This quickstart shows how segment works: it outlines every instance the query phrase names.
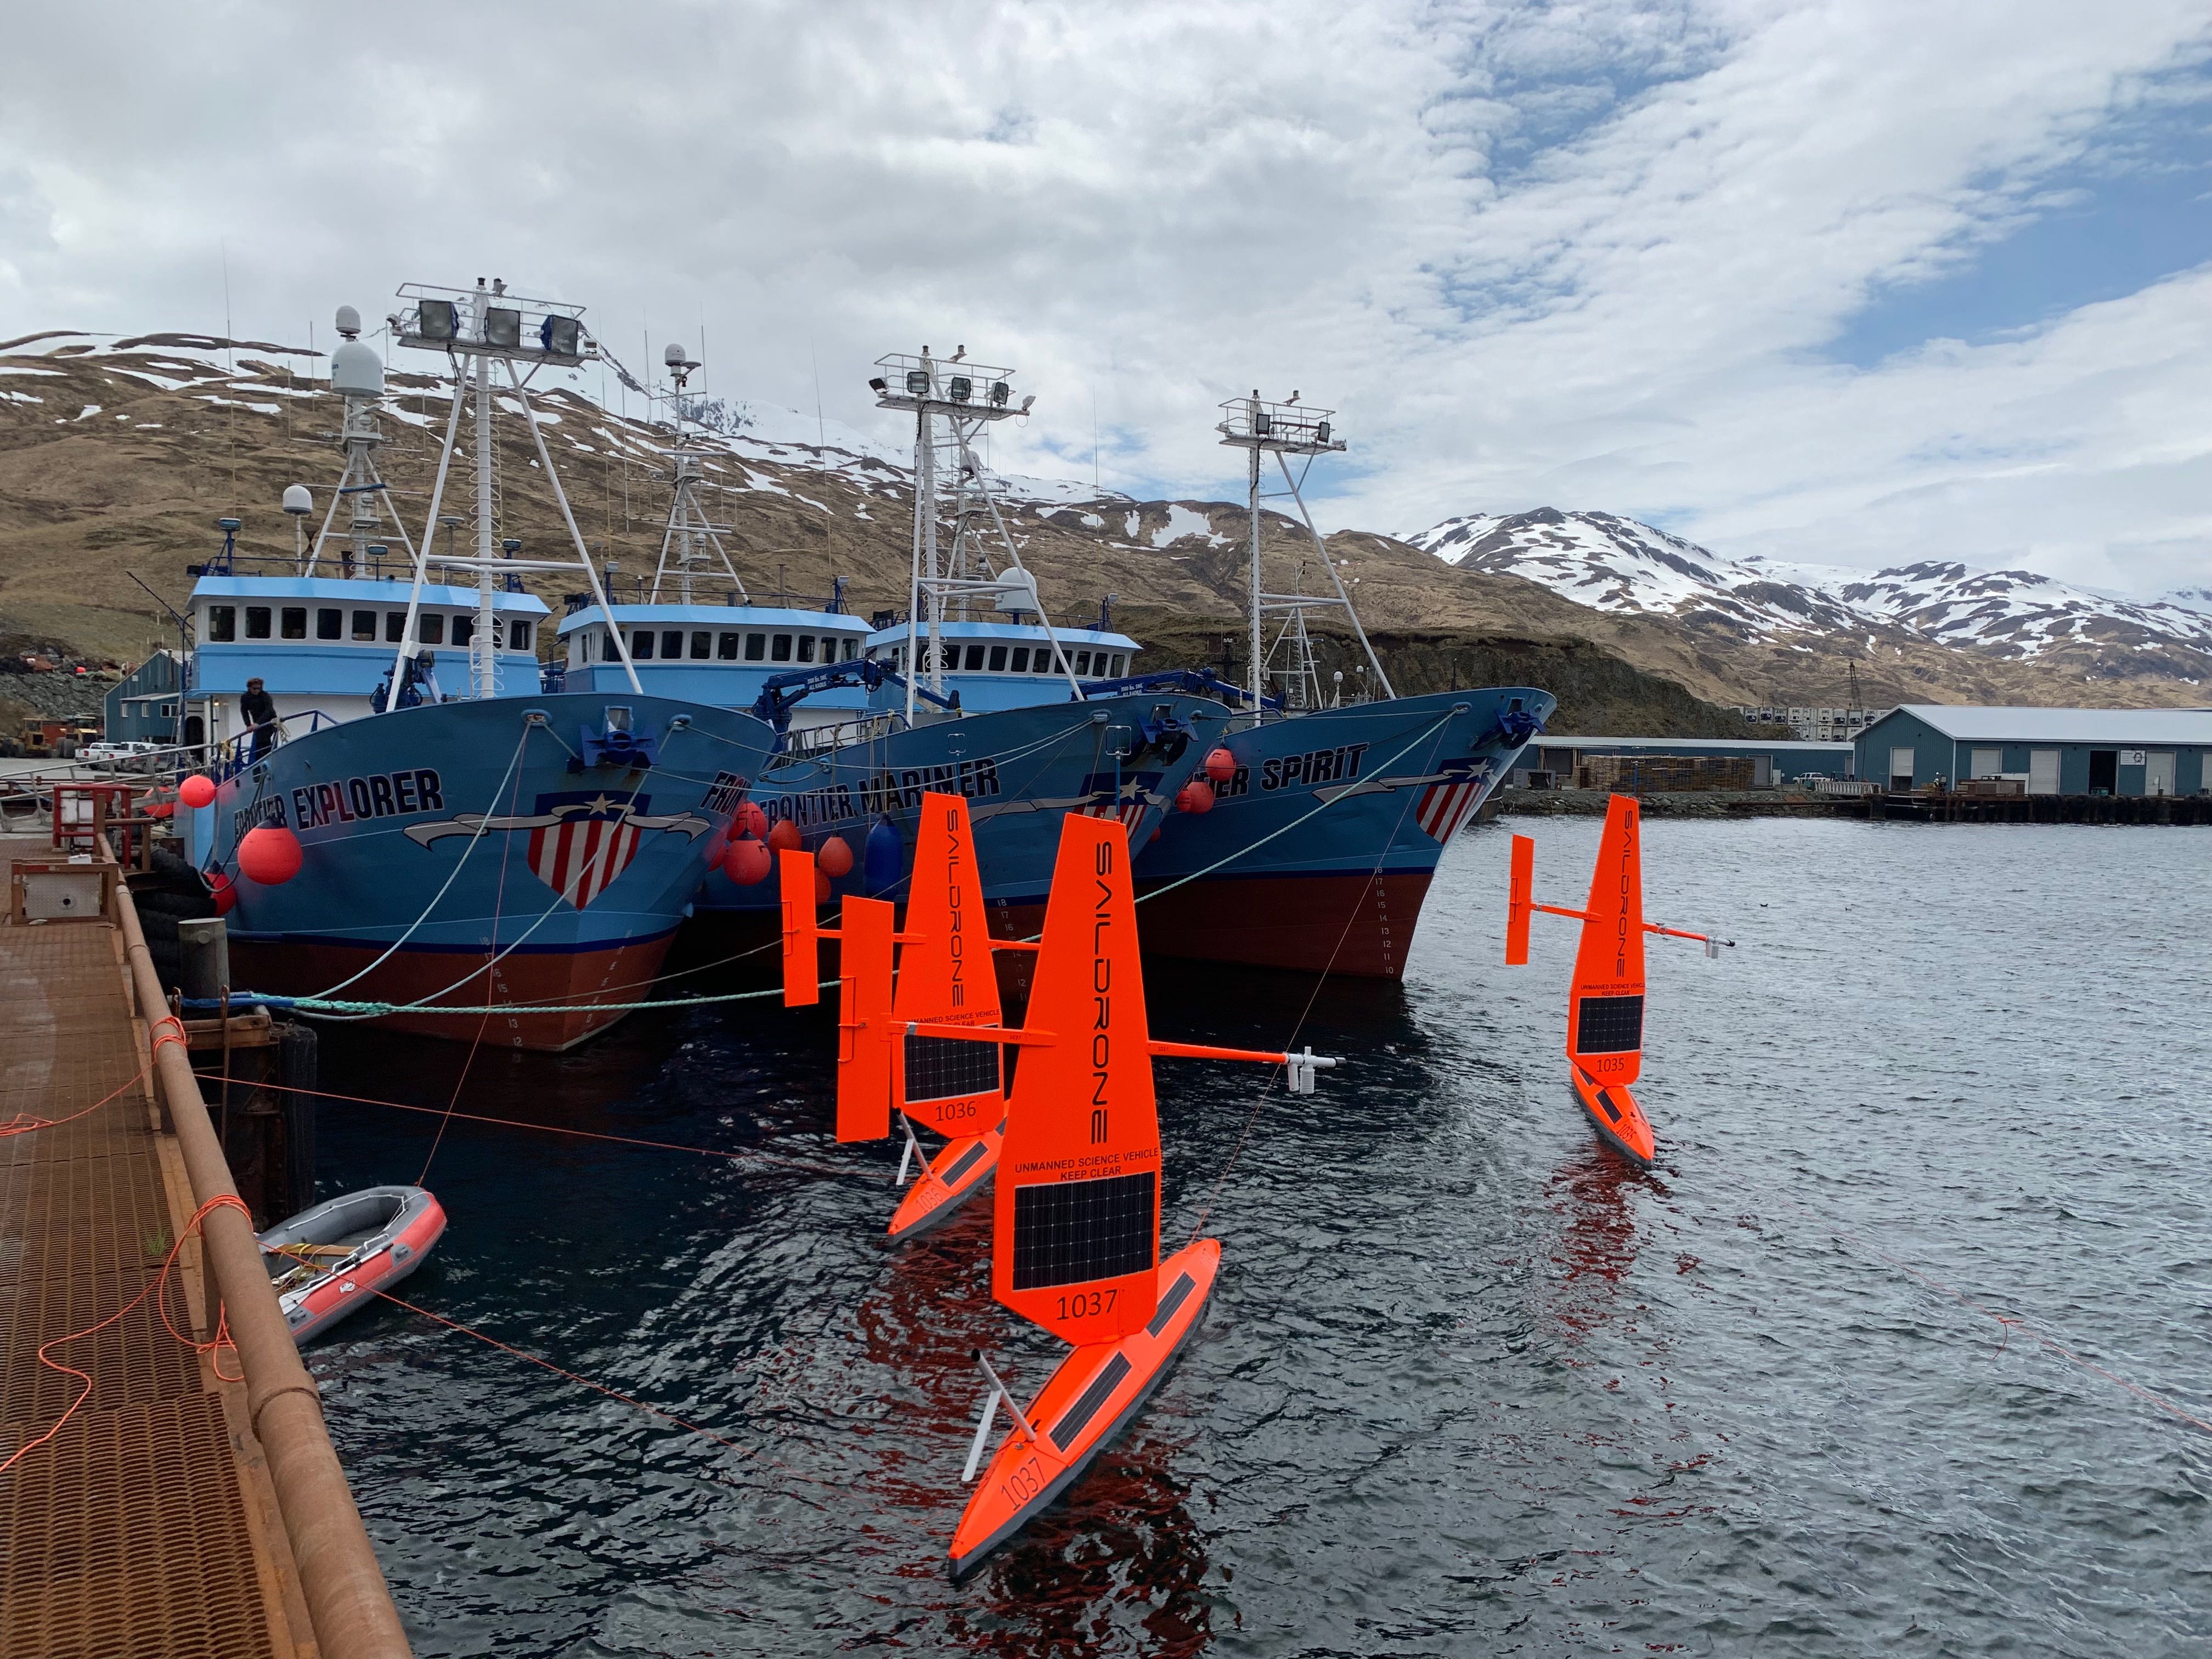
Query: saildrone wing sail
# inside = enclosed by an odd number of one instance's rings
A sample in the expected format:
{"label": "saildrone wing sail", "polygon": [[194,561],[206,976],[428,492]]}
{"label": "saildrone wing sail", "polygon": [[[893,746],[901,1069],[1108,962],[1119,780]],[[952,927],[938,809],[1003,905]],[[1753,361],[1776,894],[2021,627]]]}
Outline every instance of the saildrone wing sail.
{"label": "saildrone wing sail", "polygon": [[1064,820],[1026,1024],[1052,1040],[1026,1052],[1016,1073],[996,1189],[993,1285],[997,1300],[1077,1346],[1115,1340],[1145,1326],[1155,1312],[1161,1156],[1126,830],[1117,822],[1070,814]]}
{"label": "saildrone wing sail", "polygon": [[1616,795],[1611,798],[1591,884],[1571,990],[1566,1051],[1574,1069],[1577,1093],[1599,1127],[1635,1157],[1648,1163],[1656,1152],[1648,1124],[1628,1088],[1640,1073],[1645,991],[1640,858],[1640,814],[1636,799]]}
{"label": "saildrone wing sail", "polygon": [[1528,963],[1533,894],[1533,871],[1534,843],[1531,838],[1516,834],[1511,838],[1505,960],[1506,965],[1524,965]]}
{"label": "saildrone wing sail", "polygon": [[[997,1027],[1001,1013],[967,800],[956,794],[926,793],[921,800],[905,929],[911,940],[901,955],[894,1007],[898,1021]],[[908,1034],[896,1070],[897,1104],[918,1122],[951,1137],[995,1127],[1003,1111],[1002,1048],[995,1044]]]}

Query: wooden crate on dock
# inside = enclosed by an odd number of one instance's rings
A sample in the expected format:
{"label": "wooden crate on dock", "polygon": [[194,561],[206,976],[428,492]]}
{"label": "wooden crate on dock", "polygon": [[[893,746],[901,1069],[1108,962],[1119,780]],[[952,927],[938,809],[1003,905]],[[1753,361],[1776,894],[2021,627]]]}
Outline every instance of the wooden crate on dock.
{"label": "wooden crate on dock", "polygon": [[1577,787],[1626,794],[1707,791],[1749,790],[1754,787],[1754,762],[1749,757],[1708,756],[1583,756],[1577,769]]}

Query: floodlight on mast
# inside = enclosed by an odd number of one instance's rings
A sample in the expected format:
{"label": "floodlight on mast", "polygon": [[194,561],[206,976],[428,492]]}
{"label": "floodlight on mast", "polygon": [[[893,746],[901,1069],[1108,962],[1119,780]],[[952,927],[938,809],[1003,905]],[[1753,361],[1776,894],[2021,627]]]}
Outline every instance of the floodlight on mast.
{"label": "floodlight on mast", "polygon": [[[1334,434],[1334,410],[1299,404],[1299,391],[1279,403],[1263,399],[1256,387],[1249,398],[1233,398],[1219,405],[1224,416],[1216,427],[1224,445],[1249,452],[1250,688],[1255,710],[1261,710],[1268,677],[1282,680],[1285,705],[1322,704],[1322,685],[1305,619],[1308,611],[1341,609],[1350,622],[1384,697],[1396,696],[1348,596],[1336,562],[1330,556],[1302,496],[1302,482],[1315,457],[1345,451],[1347,443]],[[1334,588],[1334,597],[1264,592],[1261,568],[1261,454],[1273,453],[1281,469],[1287,495]],[[1272,646],[1262,638],[1266,617],[1271,614],[1282,619]],[[1293,455],[1304,458],[1306,465],[1293,476],[1288,460]],[[1268,664],[1279,652],[1285,658],[1283,667],[1270,669]]]}
{"label": "floodlight on mast", "polygon": [[[434,526],[447,521],[441,513],[465,406],[471,407],[476,535],[469,554],[449,552],[438,562],[447,569],[468,571],[475,575],[478,611],[469,645],[471,690],[479,698],[499,695],[499,653],[505,643],[503,620],[494,605],[495,586],[523,572],[581,571],[603,615],[632,690],[642,690],[531,404],[530,383],[546,365],[574,368],[599,354],[583,327],[581,306],[510,295],[503,278],[479,279],[472,290],[409,283],[398,291],[403,308],[393,315],[393,338],[402,347],[442,351],[453,367],[454,391],[419,552],[411,549],[414,580],[392,677],[395,708],[410,657],[416,653],[418,617]],[[500,364],[536,452],[539,470],[553,494],[574,552],[573,558],[522,560],[499,544],[499,500],[495,470],[493,364]]]}
{"label": "floodlight on mast", "polygon": [[[987,423],[1028,413],[1035,397],[1025,397],[1018,409],[1011,407],[1012,369],[969,362],[963,344],[949,362],[939,362],[926,344],[918,356],[896,353],[878,359],[869,384],[879,407],[912,412],[915,421],[915,492],[904,667],[907,684],[906,718],[912,724],[921,669],[918,634],[927,623],[929,690],[941,696],[945,692],[942,628],[950,606],[965,613],[979,602],[1002,611],[1032,611],[1048,635],[1054,663],[1079,701],[1083,693],[995,497],[997,494],[974,451],[973,440]],[[955,481],[950,501],[951,545],[941,550],[939,473],[949,466]],[[1003,575],[975,532],[975,520],[988,515],[1009,572]],[[947,457],[939,462],[937,423],[944,422]]]}

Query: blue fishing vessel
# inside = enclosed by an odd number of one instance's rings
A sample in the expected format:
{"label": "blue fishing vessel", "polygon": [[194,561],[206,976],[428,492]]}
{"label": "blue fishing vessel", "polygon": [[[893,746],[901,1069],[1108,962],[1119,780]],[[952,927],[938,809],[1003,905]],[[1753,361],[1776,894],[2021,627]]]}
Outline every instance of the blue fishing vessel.
{"label": "blue fishing vessel", "polygon": [[[1249,680],[1240,715],[1226,723],[1194,810],[1169,815],[1135,865],[1146,948],[1177,957],[1366,976],[1401,977],[1429,884],[1445,847],[1477,811],[1556,705],[1540,688],[1508,686],[1398,697],[1305,505],[1290,463],[1343,450],[1330,410],[1261,400],[1256,393],[1223,404],[1222,442],[1248,451],[1249,495]],[[1261,562],[1262,454],[1273,454],[1331,593],[1265,592]],[[1348,700],[1340,671],[1323,684],[1307,618],[1340,615],[1366,659]]]}
{"label": "blue fishing vessel", "polygon": [[[595,355],[578,307],[523,300],[480,282],[474,291],[405,288],[393,331],[399,343],[448,354],[455,391],[422,538],[410,540],[374,464],[383,367],[343,307],[331,381],[345,403],[343,479],[311,545],[305,531],[309,492],[295,485],[284,503],[298,525],[294,560],[252,560],[235,552],[236,520],[226,520],[223,554],[197,570],[187,735],[206,747],[214,799],[180,814],[191,856],[228,907],[233,975],[258,991],[359,1002],[386,1025],[526,1048],[562,1048],[603,1029],[642,998],[776,735],[751,714],[647,690],[611,633],[617,683],[567,690],[547,684],[535,652],[547,607],[523,588],[526,572],[581,572],[603,617],[611,614],[588,555],[532,559],[501,532],[493,439],[495,372],[504,373],[498,402],[519,411],[573,539],[574,523],[530,407],[529,379],[548,366],[574,367]],[[457,459],[465,408],[474,411],[466,457],[476,483],[473,546],[436,554],[430,541]]]}
{"label": "blue fishing vessel", "polygon": [[[821,854],[835,839],[849,858],[817,857],[831,894],[902,892],[925,790],[957,792],[970,801],[984,900],[1000,933],[1033,931],[1042,909],[1064,813],[1115,817],[1135,846],[1158,829],[1204,750],[1201,732],[1228,712],[1199,681],[1095,691],[1091,678],[1127,678],[1139,646],[1107,625],[1071,629],[1050,622],[971,442],[984,423],[1024,413],[1010,401],[1010,371],[899,355],[879,362],[878,404],[915,415],[918,459],[908,605],[866,623],[847,613],[842,585],[817,609],[756,603],[699,498],[700,464],[688,441],[681,392],[693,363],[672,345],[665,365],[675,383],[672,508],[650,592],[639,601],[576,611],[560,623],[568,685],[604,689],[620,656],[648,689],[750,712],[775,728],[779,741],[751,793],[772,833]],[[708,874],[696,902],[702,922],[763,935],[777,926],[778,895],[765,861],[735,859]]]}

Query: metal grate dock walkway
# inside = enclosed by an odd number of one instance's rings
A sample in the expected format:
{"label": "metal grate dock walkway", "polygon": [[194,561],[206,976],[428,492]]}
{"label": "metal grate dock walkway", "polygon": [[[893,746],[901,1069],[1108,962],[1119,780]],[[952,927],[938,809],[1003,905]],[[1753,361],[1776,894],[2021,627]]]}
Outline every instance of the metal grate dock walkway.
{"label": "metal grate dock walkway", "polygon": [[[121,1322],[54,1353],[93,1378],[92,1392],[59,1433],[0,1478],[0,1659],[111,1659],[112,1656],[288,1659],[315,1652],[295,1571],[258,1443],[246,1431],[245,1394],[169,1334],[150,1296]],[[175,1139],[160,1132],[151,1078],[132,1081],[147,1064],[147,1033],[131,1017],[121,934],[111,921],[76,921],[33,926],[0,924],[0,1124],[25,1115],[61,1121],[122,1090],[87,1117],[0,1139],[0,1462],[53,1425],[83,1385],[38,1363],[39,1346],[110,1316],[149,1285],[194,1207]],[[169,1319],[204,1338],[207,1299],[198,1244],[190,1241],[169,1283]],[[0,859],[51,857],[44,842],[0,842]]]}

